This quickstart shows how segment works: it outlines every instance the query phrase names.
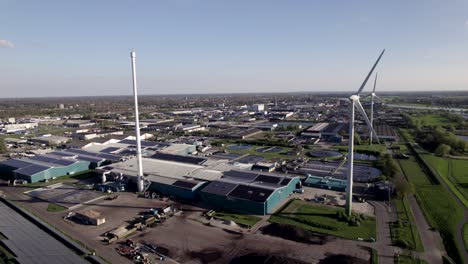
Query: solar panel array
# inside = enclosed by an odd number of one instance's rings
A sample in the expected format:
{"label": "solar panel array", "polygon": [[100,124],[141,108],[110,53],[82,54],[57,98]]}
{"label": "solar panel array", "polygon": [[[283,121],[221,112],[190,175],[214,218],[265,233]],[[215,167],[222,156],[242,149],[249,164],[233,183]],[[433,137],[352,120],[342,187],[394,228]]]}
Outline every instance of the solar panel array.
{"label": "solar panel array", "polygon": [[192,164],[199,165],[205,162],[208,159],[204,158],[191,156],[187,156],[171,154],[159,152],[151,156],[151,158],[163,160],[174,161],[179,162]]}
{"label": "solar panel array", "polygon": [[57,264],[62,263],[75,264],[88,263],[83,259],[75,254],[61,243],[29,221],[4,204],[0,202],[0,214],[3,218],[0,222],[0,233],[7,237],[7,239],[2,240],[3,244],[14,253],[16,257],[15,259],[20,263],[40,263]]}
{"label": "solar panel array", "polygon": [[273,191],[274,190],[267,189],[251,186],[242,185],[238,185],[229,195],[230,196],[243,199],[246,199],[257,202],[265,202],[269,196],[270,196]]}
{"label": "solar panel array", "polygon": [[199,183],[186,181],[176,180],[178,181],[175,181],[172,185],[188,189],[191,189],[197,185]]}

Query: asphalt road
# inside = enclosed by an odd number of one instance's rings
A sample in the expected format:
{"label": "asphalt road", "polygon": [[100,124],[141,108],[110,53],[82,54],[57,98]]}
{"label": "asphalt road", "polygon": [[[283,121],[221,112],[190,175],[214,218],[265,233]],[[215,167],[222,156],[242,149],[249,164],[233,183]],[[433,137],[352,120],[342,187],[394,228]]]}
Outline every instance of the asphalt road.
{"label": "asphalt road", "polygon": [[415,223],[421,238],[425,252],[417,253],[418,257],[423,259],[432,264],[432,263],[437,264],[442,263],[442,255],[445,255],[444,251],[441,237],[437,231],[433,231],[427,222],[414,196],[412,195],[408,195],[407,198],[415,219]]}

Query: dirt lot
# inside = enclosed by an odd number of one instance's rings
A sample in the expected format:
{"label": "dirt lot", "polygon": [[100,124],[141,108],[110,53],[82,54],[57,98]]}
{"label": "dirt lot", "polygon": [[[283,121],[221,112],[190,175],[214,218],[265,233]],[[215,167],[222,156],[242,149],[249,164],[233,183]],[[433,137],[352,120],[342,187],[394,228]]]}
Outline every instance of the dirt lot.
{"label": "dirt lot", "polygon": [[[169,218],[166,222],[153,228],[149,228],[142,232],[138,231],[130,238],[139,242],[149,242],[167,249],[169,257],[180,263],[228,263],[234,258],[249,254],[272,255],[291,258],[308,263],[316,263],[327,256],[326,254],[344,254],[365,260],[370,258],[368,251],[358,245],[353,241],[341,239],[334,239],[322,245],[316,244],[305,244],[263,234],[260,230],[253,233],[247,232],[241,235],[218,228],[205,225],[191,219],[190,214],[201,214],[205,209],[194,207],[184,206],[182,215]],[[86,226],[62,219],[68,212],[51,213],[46,211],[48,203],[22,193],[30,188],[14,187],[0,187],[9,199],[20,204],[65,233],[93,249],[101,256],[111,263],[130,263],[129,259],[119,256],[115,250],[117,244],[105,245],[100,240],[100,235],[123,224],[134,217],[140,212],[149,208],[162,207],[167,203],[162,201],[139,198],[133,193],[120,193],[116,200],[105,200],[101,199],[79,208],[80,211],[90,209],[100,211],[106,218],[106,223],[100,226]]]}

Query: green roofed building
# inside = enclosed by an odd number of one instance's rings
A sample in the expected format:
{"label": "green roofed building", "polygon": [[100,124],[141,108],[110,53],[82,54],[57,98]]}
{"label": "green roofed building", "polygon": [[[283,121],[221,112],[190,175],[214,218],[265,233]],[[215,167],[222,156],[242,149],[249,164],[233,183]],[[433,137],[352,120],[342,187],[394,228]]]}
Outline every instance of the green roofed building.
{"label": "green roofed building", "polygon": [[308,175],[308,176],[302,185],[306,186],[319,188],[332,190],[341,191],[345,191],[347,185],[346,180],[337,179],[329,176],[321,177]]}

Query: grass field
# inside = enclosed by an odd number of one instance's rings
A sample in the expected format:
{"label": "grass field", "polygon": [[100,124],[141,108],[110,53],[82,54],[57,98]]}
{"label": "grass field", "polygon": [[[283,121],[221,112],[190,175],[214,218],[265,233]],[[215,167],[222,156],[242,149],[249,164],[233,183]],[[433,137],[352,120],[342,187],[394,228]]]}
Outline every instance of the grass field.
{"label": "grass field", "polygon": [[238,224],[240,224],[248,226],[252,226],[256,224],[257,222],[261,220],[261,218],[256,216],[243,214],[226,211],[217,211],[214,215],[214,217],[221,218],[221,219],[230,220]]}
{"label": "grass field", "polygon": [[402,170],[410,183],[411,183],[415,186],[427,185],[431,185],[430,181],[427,177],[425,173],[419,165],[415,160],[414,156],[410,156],[410,159],[404,160],[399,160],[400,165],[402,169]]}
{"label": "grass field", "polygon": [[283,150],[279,152],[271,153],[257,152],[256,149],[260,147],[275,147],[273,146],[264,146],[252,145],[252,147],[248,149],[242,150],[237,150],[227,149],[225,150],[229,153],[242,154],[248,154],[252,155],[261,156],[265,158],[267,160],[278,158],[285,159],[294,159],[298,157],[296,156],[291,156],[284,154],[287,152],[291,150],[292,148],[285,147],[281,147]]}
{"label": "grass field", "polygon": [[421,259],[417,258],[407,255],[398,255],[400,256],[395,256],[394,261],[395,264],[428,264],[427,262]]}
{"label": "grass field", "polygon": [[457,124],[451,121],[447,118],[436,114],[418,114],[416,115],[412,115],[411,118],[414,122],[419,122],[423,125],[432,126],[442,126],[455,125]]}
{"label": "grass field", "polygon": [[49,203],[48,206],[47,211],[50,212],[59,212],[67,210],[67,208],[57,204],[53,203]]}
{"label": "grass field", "polygon": [[410,160],[400,160],[401,167],[405,175],[408,179],[410,183],[414,186],[416,197],[421,208],[424,213],[429,224],[440,232],[444,242],[444,246],[448,253],[456,262],[463,263],[463,262],[459,253],[463,249],[463,245],[457,245],[455,241],[455,234],[460,231],[457,229],[457,225],[463,218],[464,212],[464,208],[460,206],[443,186],[431,184],[428,177],[421,168],[412,156]]}
{"label": "grass field", "polygon": [[415,221],[410,207],[406,198],[393,200],[397,208],[398,216],[398,222],[391,224],[392,242],[401,247],[422,252],[424,250],[420,236],[417,228],[415,225]]}
{"label": "grass field", "polygon": [[365,239],[376,238],[376,223],[374,218],[368,217],[358,226],[351,226],[346,222],[338,220],[337,213],[345,209],[314,204],[300,200],[293,200],[279,211],[270,217],[269,221],[275,223],[291,225],[299,227],[314,232],[332,235],[345,238],[354,239],[362,238]]}
{"label": "grass field", "polygon": [[[371,145],[365,144],[367,145],[356,145],[354,146],[354,150],[357,152],[364,152],[371,153],[380,154],[386,151],[386,146],[383,144],[375,144]],[[348,146],[337,146],[336,149],[347,152],[348,150]]]}
{"label": "grass field", "polygon": [[468,160],[459,160],[447,158],[443,158],[432,155],[422,155],[422,158],[438,173],[457,196],[464,204],[468,209]]}

